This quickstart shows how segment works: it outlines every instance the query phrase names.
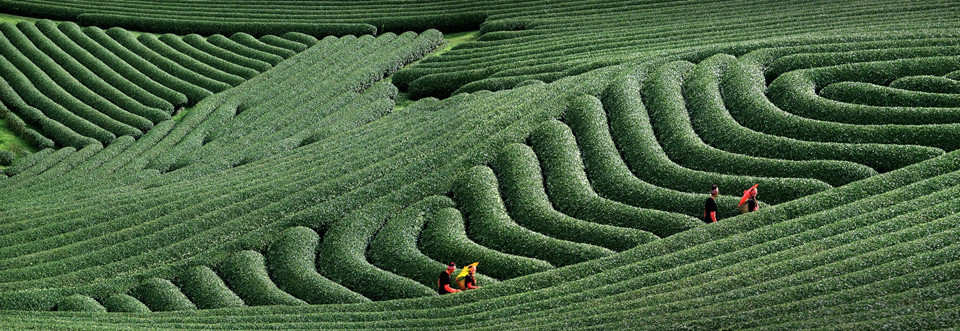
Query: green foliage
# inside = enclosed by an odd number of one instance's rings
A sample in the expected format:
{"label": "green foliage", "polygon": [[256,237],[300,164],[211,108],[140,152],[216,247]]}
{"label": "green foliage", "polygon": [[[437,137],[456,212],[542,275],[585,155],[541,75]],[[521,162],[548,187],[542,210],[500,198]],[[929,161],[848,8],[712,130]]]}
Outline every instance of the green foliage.
{"label": "green foliage", "polygon": [[317,246],[319,242],[319,235],[311,229],[304,227],[294,227],[286,230],[271,246],[267,256],[268,268],[278,287],[288,293],[311,304],[365,302],[370,300],[318,274],[315,266]]}
{"label": "green foliage", "polygon": [[112,312],[144,313],[148,313],[152,311],[145,305],[137,299],[125,294],[117,294],[103,300],[103,305],[107,311]]}
{"label": "green foliage", "polygon": [[245,304],[253,306],[262,305],[305,305],[305,302],[281,290],[270,278],[267,272],[263,256],[255,251],[247,250],[234,253],[220,265],[220,272],[226,285],[243,300]]}
{"label": "green foliage", "polygon": [[186,296],[200,309],[207,309],[237,307],[245,306],[243,300],[230,290],[219,276],[207,266],[194,266],[181,273],[176,279],[177,285]]}
{"label": "green foliage", "polygon": [[141,302],[153,311],[165,311],[194,310],[198,308],[180,291],[180,289],[168,280],[157,278],[151,278],[146,280],[131,290],[132,296]]}
{"label": "green foliage", "polygon": [[57,304],[57,310],[62,311],[72,311],[95,312],[105,312],[108,310],[94,299],[90,297],[77,294],[65,298]]}
{"label": "green foliage", "polygon": [[14,153],[6,150],[2,150],[4,151],[0,151],[0,166],[5,166],[3,167],[10,166],[14,161],[15,157]]}

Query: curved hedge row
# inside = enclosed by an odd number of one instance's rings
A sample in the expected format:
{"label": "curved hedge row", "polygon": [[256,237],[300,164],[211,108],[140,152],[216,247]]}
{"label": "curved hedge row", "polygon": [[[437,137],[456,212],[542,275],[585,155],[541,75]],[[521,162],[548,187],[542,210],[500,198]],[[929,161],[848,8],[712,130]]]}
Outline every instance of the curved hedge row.
{"label": "curved hedge row", "polygon": [[137,299],[125,294],[116,294],[103,300],[102,305],[110,312],[144,313],[148,313],[152,311],[145,305]]}
{"label": "curved hedge row", "polygon": [[75,295],[69,296],[60,301],[57,305],[57,310],[62,311],[74,311],[97,312],[105,312],[108,310],[93,298],[86,296],[77,294]]}
{"label": "curved hedge row", "polygon": [[448,262],[461,260],[466,258],[480,263],[486,274],[501,280],[523,276],[554,268],[551,264],[541,260],[504,253],[480,245],[468,238],[461,212],[454,208],[444,208],[428,216],[419,243],[420,250],[435,260]]}
{"label": "curved hedge row", "polygon": [[687,108],[703,107],[703,103],[719,98],[699,94],[699,85],[708,82],[709,78],[702,76],[690,76],[695,66],[688,62],[673,62],[660,67],[648,78],[641,93],[644,97],[654,132],[669,157],[680,165],[690,168],[720,173],[766,177],[778,177],[788,174],[792,177],[799,177],[799,180],[788,180],[788,185],[806,192],[812,192],[824,189],[823,183],[838,186],[875,175],[876,171],[867,167],[850,162],[812,160],[808,161],[797,161],[760,158],[731,153],[713,148],[703,143],[693,129]]}
{"label": "curved hedge row", "polygon": [[215,272],[208,267],[204,266],[194,266],[179,274],[175,280],[180,289],[189,299],[193,303],[200,309],[208,309],[238,307],[244,306],[243,300],[234,293]]}
{"label": "curved hedge row", "polygon": [[282,290],[294,296],[311,304],[365,302],[370,300],[320,275],[316,270],[317,250],[319,235],[311,229],[304,227],[294,227],[286,230],[271,246],[267,255],[268,269],[277,286]]}
{"label": "curved hedge row", "polygon": [[582,221],[566,215],[554,209],[546,193],[537,157],[529,146],[518,144],[509,144],[501,151],[494,160],[491,166],[496,174],[505,206],[510,215],[519,225],[529,229],[558,239],[595,245],[617,251],[625,250],[659,238],[651,233],[630,228],[612,226]]}
{"label": "curved hedge row", "polygon": [[490,168],[483,166],[477,166],[464,173],[453,186],[453,197],[465,217],[468,235],[479,244],[507,253],[526,256],[546,261],[557,266],[573,264],[612,254],[610,250],[591,245],[555,239],[530,230],[519,225],[511,219],[499,195],[497,178]]}
{"label": "curved hedge row", "polygon": [[889,87],[920,92],[939,93],[956,94],[960,94],[960,82],[943,76],[919,75],[921,76],[909,76],[896,79],[889,84]]}
{"label": "curved hedge row", "polygon": [[253,306],[260,305],[303,305],[307,303],[283,291],[272,281],[267,272],[263,256],[255,251],[248,250],[238,252],[233,254],[219,266],[221,274],[226,285],[243,300],[245,304]]}
{"label": "curved hedge row", "polygon": [[144,304],[152,311],[166,311],[189,310],[195,310],[197,307],[181,292],[179,288],[169,281],[161,278],[152,278],[143,282],[131,290],[132,296]]}

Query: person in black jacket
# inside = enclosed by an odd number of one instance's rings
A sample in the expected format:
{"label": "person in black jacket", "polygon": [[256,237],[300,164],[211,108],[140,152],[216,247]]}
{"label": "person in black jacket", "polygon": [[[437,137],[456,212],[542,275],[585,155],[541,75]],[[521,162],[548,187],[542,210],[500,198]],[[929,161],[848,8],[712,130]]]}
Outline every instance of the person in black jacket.
{"label": "person in black jacket", "polygon": [[451,287],[451,275],[456,269],[456,265],[453,261],[447,264],[447,269],[441,272],[438,281],[438,294],[442,295],[450,293],[460,292],[460,290]]}
{"label": "person in black jacket", "polygon": [[719,194],[718,185],[712,185],[710,193],[711,195],[706,199],[705,203],[703,219],[704,223],[713,223],[718,221],[717,215],[718,207],[716,202],[716,198]]}

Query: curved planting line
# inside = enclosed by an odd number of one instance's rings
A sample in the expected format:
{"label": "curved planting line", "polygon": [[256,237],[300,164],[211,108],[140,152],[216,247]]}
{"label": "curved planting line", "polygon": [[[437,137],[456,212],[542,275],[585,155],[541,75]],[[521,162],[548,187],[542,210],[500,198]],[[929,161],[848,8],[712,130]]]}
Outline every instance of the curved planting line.
{"label": "curved planting line", "polygon": [[[885,84],[898,78],[913,75],[941,75],[960,68],[960,62],[953,56],[893,60],[889,61],[847,63],[833,66],[793,71],[782,74],[769,84],[767,94],[771,102],[781,109],[798,116],[819,120],[853,124],[891,124],[920,125],[946,123],[960,122],[960,111],[953,109],[917,109],[913,107],[960,107],[960,97],[877,87],[869,84]],[[821,88],[826,98],[816,95]],[[846,103],[831,101],[835,96]]]}
{"label": "curved planting line", "polygon": [[294,227],[284,231],[281,235],[271,246],[267,254],[268,268],[274,281],[280,289],[294,296],[311,304],[368,302],[368,299],[320,275],[316,270],[317,248],[319,241],[319,235],[311,229],[304,227]]}
{"label": "curved planting line", "polygon": [[694,128],[703,141],[714,147],[736,153],[773,158],[803,160],[815,159],[851,161],[866,165],[882,172],[890,171],[943,154],[942,150],[936,148],[904,145],[837,143],[805,141],[762,133],[740,125],[731,115],[729,108],[751,107],[750,104],[761,101],[742,98],[745,94],[736,91],[753,87],[736,78],[744,77],[727,74],[727,68],[735,63],[736,59],[729,55],[719,54],[702,61],[692,73],[692,80],[702,79],[704,84],[690,84],[690,89],[697,89],[703,96],[704,102],[696,102],[688,104]]}
{"label": "curved planting line", "polygon": [[161,278],[152,278],[145,281],[136,287],[130,290],[133,297],[137,299],[153,311],[196,310],[197,307],[181,292],[179,288],[169,281]]}
{"label": "curved planting line", "polygon": [[[83,86],[78,88],[90,91],[83,91],[83,101],[115,119],[144,131],[149,130],[154,123],[169,118],[163,110],[147,106],[134,99],[118,89],[81,64],[74,58],[62,49],[44,33],[39,30],[39,26],[22,22],[17,25],[21,32],[31,40],[35,46],[47,56],[52,59]],[[61,42],[67,38],[55,28],[52,22],[48,24],[48,31],[56,32]],[[58,70],[62,75],[65,71]]]}
{"label": "curved planting line", "polygon": [[152,312],[145,304],[144,304],[135,298],[125,294],[115,294],[103,300],[102,305],[110,312],[146,313]]}
{"label": "curved planting line", "polygon": [[746,107],[732,107],[728,108],[732,116],[744,126],[758,131],[803,140],[828,142],[904,144],[929,146],[950,150],[960,148],[960,124],[916,125],[857,125],[822,121],[802,117],[783,111],[769,101],[764,93],[763,63],[748,55],[741,58],[727,68],[726,77],[738,82],[744,88],[729,91],[734,99],[750,100]]}
{"label": "curved planting line", "polygon": [[107,312],[107,309],[94,299],[87,296],[77,294],[75,295],[69,296],[61,300],[57,305],[56,310],[61,311],[72,311],[95,312]]}
{"label": "curved planting line", "polygon": [[202,75],[189,69],[174,61],[151,49],[141,42],[141,38],[148,40],[155,40],[156,37],[149,35],[143,35],[136,37],[128,31],[117,28],[111,28],[105,31],[105,34],[124,47],[147,61],[160,68],[163,68],[172,75],[181,79],[188,83],[205,90],[207,95],[224,90],[229,89],[230,85]]}
{"label": "curved planting line", "polygon": [[[444,208],[450,208],[455,205],[449,198],[441,196],[431,196],[404,209],[398,214],[387,221],[371,242],[367,255],[371,263],[380,268],[414,280],[424,285],[432,288],[436,285],[438,273],[445,269],[445,264],[434,260],[422,253],[417,245],[417,241],[420,237],[424,227],[426,218]],[[496,283],[497,280],[477,273],[478,282],[485,285]],[[473,262],[470,256],[464,256],[452,261],[462,266]]]}
{"label": "curved planting line", "polygon": [[630,169],[638,178],[651,184],[686,192],[702,192],[709,189],[714,184],[735,192],[740,188],[747,188],[758,183],[765,188],[760,200],[776,204],[795,199],[806,195],[790,188],[786,181],[781,179],[729,175],[712,173],[684,168],[671,161],[664,152],[655,136],[640,95],[640,83],[634,79],[625,81],[632,86],[618,100],[607,108],[611,134],[624,160]]}
{"label": "curved planting line", "polygon": [[[55,45],[88,70],[94,73],[107,83],[111,85],[126,96],[133,99],[145,107],[156,109],[167,115],[167,117],[159,120],[147,117],[156,122],[169,118],[169,113],[175,109],[171,103],[148,91],[149,86],[140,87],[149,83],[140,81],[141,84],[135,84],[103,62],[109,60],[98,58],[86,50],[79,46],[78,42],[69,37],[66,32],[68,24],[63,23],[64,31],[58,28],[57,24],[51,21],[43,20],[36,23],[36,27],[45,37],[50,39]],[[73,32],[79,32],[79,28],[73,25]]]}
{"label": "curved planting line", "polygon": [[960,94],[960,82],[943,76],[919,75],[921,76],[909,76],[899,78],[890,83],[889,87],[897,89],[901,89],[920,92],[954,94]]}
{"label": "curved planting line", "polygon": [[409,279],[378,268],[367,261],[366,251],[371,240],[389,216],[398,210],[396,205],[376,202],[374,206],[364,206],[340,220],[330,225],[320,246],[317,258],[317,270],[326,277],[365,297],[380,300],[418,297],[435,295],[436,290]]}
{"label": "curved planting line", "polygon": [[0,29],[18,51],[7,54],[21,54],[24,58],[21,63],[28,74],[34,76],[33,80],[38,83],[43,90],[59,103],[72,112],[81,116],[100,127],[118,136],[127,135],[138,136],[142,135],[141,127],[148,128],[152,126],[152,122],[121,109],[106,99],[90,90],[30,41],[22,32],[12,25],[8,24],[2,24]]}
{"label": "curved planting line", "polygon": [[[73,23],[60,23],[56,27],[73,42],[79,47],[75,52],[88,52],[90,56],[86,63],[99,63],[100,68],[105,66],[128,82],[128,88],[136,91],[139,87],[146,91],[147,98],[151,95],[164,100],[169,106],[161,105],[157,107],[169,113],[173,111],[175,107],[188,103],[186,95],[162,84],[140,70],[90,37],[77,25]],[[87,57],[73,55],[81,60]],[[135,92],[128,95],[140,95],[141,93]],[[97,72],[109,72],[105,68]],[[111,81],[123,81],[119,78],[115,78]],[[44,24],[40,24],[41,30]],[[96,64],[87,66],[98,66]]]}
{"label": "curved planting line", "polygon": [[303,33],[297,32],[288,32],[280,36],[284,39],[300,43],[305,45],[309,47],[317,43],[318,39],[314,36]]}
{"label": "curved planting line", "polygon": [[477,166],[469,170],[459,178],[453,186],[453,196],[466,218],[468,235],[479,244],[507,253],[532,257],[546,261],[558,266],[573,264],[612,254],[610,250],[591,245],[555,239],[525,228],[515,223],[507,213],[506,208],[499,195],[497,179],[492,170],[484,166]]}
{"label": "curved planting line", "polygon": [[[874,113],[878,113],[883,115],[880,120],[900,119],[908,116],[912,122],[907,124],[925,124],[952,123],[960,121],[960,109],[960,95],[955,94],[959,92],[939,93],[934,93],[923,91],[914,91],[860,82],[844,81],[827,85],[820,90],[820,98],[814,100],[815,104],[811,106],[834,110],[841,107],[828,107],[836,104],[825,100],[841,102],[844,111],[850,112],[851,108],[856,109],[865,108]],[[829,106],[820,106],[825,103]],[[936,77],[946,80],[946,78]]]}
{"label": "curved planting line", "polygon": [[263,43],[268,45],[285,49],[290,50],[294,52],[301,52],[307,49],[309,46],[306,44],[272,35],[268,35],[260,38],[259,40]]}
{"label": "curved planting line", "polygon": [[241,55],[226,49],[222,48],[211,43],[205,37],[195,34],[191,34],[182,37],[182,41],[200,51],[209,54],[217,59],[221,59],[231,64],[236,65],[253,70],[259,73],[269,70],[272,66],[270,63]]}
{"label": "curved planting line", "polygon": [[218,34],[207,38],[207,41],[216,46],[239,55],[250,58],[255,60],[262,61],[274,66],[281,62],[284,58],[274,54],[258,50],[241,44],[222,35]]}
{"label": "curved planting line", "polygon": [[194,266],[181,273],[175,280],[184,294],[200,309],[212,309],[219,308],[240,307],[244,306],[243,300],[234,293],[215,272],[208,267],[204,266]]}
{"label": "curved planting line", "polygon": [[537,157],[529,146],[518,144],[510,144],[503,149],[494,160],[491,166],[496,174],[505,206],[511,217],[521,226],[558,239],[595,245],[617,251],[625,250],[659,238],[651,233],[630,228],[612,226],[582,221],[565,215],[554,209],[546,194]]}
{"label": "curved planting line", "polygon": [[[207,78],[233,86],[238,85],[246,80],[246,79],[237,75],[223,71],[210,65],[206,64],[195,58],[182,53],[176,49],[159,40],[156,36],[144,34],[137,37],[137,40],[148,49],[180,66],[186,70],[190,71]],[[210,91],[215,93],[227,89],[214,89],[211,86]]]}
{"label": "curved planting line", "polygon": [[[176,106],[186,103],[196,103],[212,93],[203,88],[165,71],[153,63],[114,39],[101,29],[96,27],[86,27],[81,30],[91,41],[88,51],[94,48],[104,48],[137,71],[145,75],[150,79],[186,97],[186,102],[180,102],[176,99],[170,100],[180,95],[172,95],[163,97]],[[128,32],[124,40],[136,42]],[[114,34],[123,35],[120,30],[115,30]],[[131,80],[139,83],[139,80]]]}
{"label": "curved planting line", "polygon": [[256,70],[239,65],[215,56],[196,48],[184,41],[185,37],[184,38],[171,34],[164,34],[158,37],[158,40],[171,47],[179,53],[183,55],[196,60],[212,68],[231,75],[242,77],[241,83],[246,80],[250,79],[259,74]]}
{"label": "curved planting line", "polygon": [[502,280],[526,275],[552,269],[552,265],[545,261],[503,253],[477,244],[467,237],[463,219],[460,212],[453,208],[445,208],[428,216],[424,229],[420,238],[419,245],[421,251],[435,260],[451,262],[466,259],[473,261],[478,261],[487,274]]}
{"label": "curved planting line", "polygon": [[245,304],[253,306],[262,305],[306,305],[307,303],[281,290],[270,278],[267,272],[263,257],[259,252],[247,250],[234,253],[219,266],[220,272],[226,285],[243,300]]}
{"label": "curved planting line", "polygon": [[567,126],[555,119],[542,123],[530,136],[533,149],[539,157],[544,174],[546,191],[556,209],[575,218],[591,222],[616,226],[634,228],[651,232],[659,237],[666,237],[700,225],[703,223],[690,216],[650,209],[642,209],[599,197],[592,189],[586,177],[573,134]]}
{"label": "curved planting line", "polygon": [[[838,186],[874,175],[876,171],[867,167],[850,162],[826,161],[793,161],[759,158],[717,150],[703,143],[696,134],[691,124],[685,104],[695,104],[708,97],[689,92],[689,87],[702,82],[688,77],[695,65],[688,62],[672,62],[659,68],[650,75],[642,91],[654,132],[669,157],[675,162],[688,168],[727,174],[766,177],[782,177],[786,174],[799,179],[784,179],[792,189],[801,191],[807,194],[831,188],[823,182]],[[749,140],[740,143],[750,144]]]}
{"label": "curved planting line", "polygon": [[246,33],[240,32],[231,35],[230,39],[240,44],[259,51],[272,54],[277,55],[285,59],[290,57],[296,54],[296,52],[289,49],[273,46],[265,43]]}

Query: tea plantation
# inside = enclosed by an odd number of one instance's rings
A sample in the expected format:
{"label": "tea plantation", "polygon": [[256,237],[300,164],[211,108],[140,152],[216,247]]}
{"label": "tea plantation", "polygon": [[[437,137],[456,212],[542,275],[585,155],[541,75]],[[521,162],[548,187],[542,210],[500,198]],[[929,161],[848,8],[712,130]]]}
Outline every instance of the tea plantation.
{"label": "tea plantation", "polygon": [[[0,329],[698,329],[951,329],[960,327],[960,3],[954,1],[447,1],[172,1],[0,0],[0,132],[31,148],[0,147]],[[477,261],[480,289],[438,296],[437,276],[451,260],[461,266]],[[703,203],[712,184],[720,186],[718,223],[703,223]],[[760,210],[741,215],[737,208],[741,191],[759,183]]]}

